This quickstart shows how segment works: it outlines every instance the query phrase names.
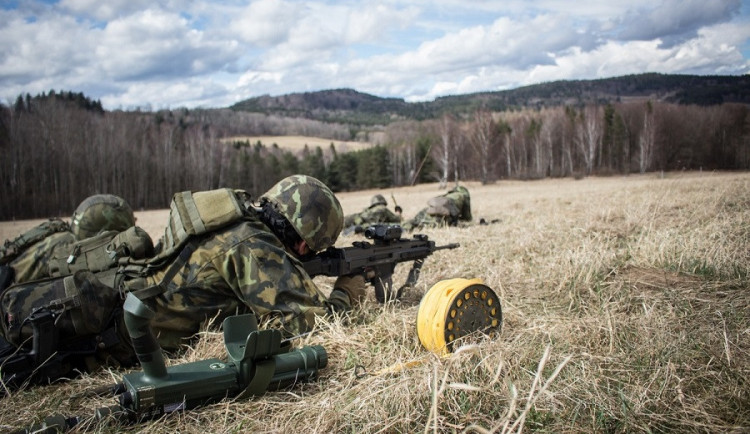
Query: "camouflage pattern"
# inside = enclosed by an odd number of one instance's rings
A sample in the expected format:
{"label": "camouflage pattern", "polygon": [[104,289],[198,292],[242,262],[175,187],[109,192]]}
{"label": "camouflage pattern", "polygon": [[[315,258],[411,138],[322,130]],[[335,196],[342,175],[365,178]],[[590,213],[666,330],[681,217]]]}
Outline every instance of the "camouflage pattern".
{"label": "camouflage pattern", "polygon": [[387,206],[387,202],[385,198],[380,194],[377,194],[371,198],[371,202],[370,205],[371,207],[377,205],[383,205]]}
{"label": "camouflage pattern", "polygon": [[461,221],[471,221],[472,219],[470,196],[469,192],[464,186],[457,186],[457,187],[445,194],[444,196],[453,202],[459,211],[458,220]]}
{"label": "camouflage pattern", "polygon": [[[183,252],[158,266],[137,261],[120,267],[93,274],[105,286],[118,289],[115,294],[134,293],[157,313],[151,324],[163,349],[176,350],[208,324],[219,325],[227,316],[252,312],[258,317],[260,326],[279,329],[288,337],[312,330],[317,316],[350,310],[353,306],[350,294],[357,299],[363,288],[353,288],[353,279],[338,278],[328,298],[318,289],[299,261],[256,215],[248,215],[238,222],[195,238]],[[288,216],[312,247],[325,248],[333,244],[342,227],[343,219],[339,202],[328,188],[314,178],[299,176],[283,180],[267,193],[266,197]],[[39,306],[48,302],[49,293],[43,281],[29,282],[29,287],[22,303],[13,302],[14,306]],[[80,308],[84,312],[102,310],[101,302],[95,300]],[[124,360],[127,354],[120,354],[119,360]],[[121,325],[121,311],[116,321]]]}
{"label": "camouflage pattern", "polygon": [[13,239],[6,239],[0,249],[0,265],[5,265],[15,259],[23,252],[31,246],[51,235],[60,232],[70,232],[70,227],[68,223],[60,219],[53,218],[27,230]]}
{"label": "camouflage pattern", "polygon": [[71,230],[76,237],[80,240],[94,236],[101,232],[106,230],[123,231],[135,225],[135,218],[131,207],[125,200],[117,196],[108,194],[99,194],[87,198],[78,206],[72,217]]}
{"label": "camouflage pattern", "polygon": [[164,349],[175,349],[209,322],[219,326],[226,316],[253,312],[266,327],[280,329],[285,336],[291,336],[311,330],[318,315],[327,315],[334,311],[351,310],[351,302],[346,292],[338,289],[338,282],[328,299],[317,288],[298,260],[291,256],[267,226],[253,217],[211,234],[202,240],[185,265],[180,268],[171,282],[162,282],[169,271],[169,265],[149,277],[128,279],[123,284],[141,298],[137,289],[152,287],[161,283],[167,290],[150,298],[142,297],[145,303],[157,313],[151,325]]}
{"label": "camouflage pattern", "polygon": [[464,186],[458,186],[444,194],[438,197],[447,199],[450,203],[450,208],[456,210],[457,214],[448,216],[442,215],[430,214],[429,208],[425,208],[419,211],[416,216],[402,225],[404,230],[411,231],[425,227],[450,226],[455,226],[461,221],[472,221],[470,196],[469,192]]}
{"label": "camouflage pattern", "polygon": [[320,181],[313,177],[301,175],[292,175],[280,181],[261,197],[261,201],[266,200],[274,204],[276,210],[288,220],[312,251],[322,251],[334,244],[343,227],[343,212],[339,201],[330,189]]}
{"label": "camouflage pattern", "polygon": [[352,226],[362,226],[380,223],[400,223],[401,218],[390,210],[386,204],[377,203],[358,213],[347,215],[344,221],[344,225],[347,229]]}
{"label": "camouflage pattern", "polygon": [[[132,366],[136,361],[130,341],[126,334],[120,309],[121,301],[119,292],[100,281],[99,276],[83,269],[70,276],[37,280],[14,285],[3,291],[0,301],[0,310],[2,314],[2,334],[5,340],[15,346],[31,346],[33,330],[28,318],[31,314],[44,309],[54,314],[54,322],[58,335],[56,349],[62,352],[70,351],[79,352],[92,351],[91,355],[81,360],[82,366],[69,366],[70,369],[92,370],[101,365],[110,364]],[[87,336],[92,339],[88,342],[80,338]],[[114,275],[114,269],[108,273]]]}
{"label": "camouflage pattern", "polygon": [[23,251],[13,260],[8,265],[13,268],[15,277],[14,282],[19,283],[46,278],[49,277],[49,262],[61,251],[76,241],[75,236],[70,232],[65,231],[52,234],[32,245]]}
{"label": "camouflage pattern", "polygon": [[98,333],[106,328],[111,319],[111,313],[119,304],[119,293],[103,284],[90,271],[82,270],[75,274],[61,278],[54,278],[14,285],[4,292],[0,301],[0,306],[4,315],[3,326],[8,342],[18,346],[32,336],[32,327],[26,320],[30,314],[43,307],[48,307],[56,314],[55,323],[61,338],[80,336]]}

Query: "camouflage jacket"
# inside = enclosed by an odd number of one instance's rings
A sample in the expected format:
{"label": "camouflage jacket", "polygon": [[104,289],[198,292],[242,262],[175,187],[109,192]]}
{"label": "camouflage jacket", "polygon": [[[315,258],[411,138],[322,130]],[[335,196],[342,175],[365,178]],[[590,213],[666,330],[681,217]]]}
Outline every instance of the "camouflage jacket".
{"label": "camouflage jacket", "polygon": [[434,212],[432,205],[422,209],[411,219],[402,225],[405,230],[412,231],[424,227],[432,227],[448,225],[453,226],[457,225],[461,221],[472,221],[470,196],[469,192],[464,188],[458,188],[450,191],[443,195],[433,199],[429,202],[433,202],[436,199],[443,199],[436,202],[442,202],[446,212],[442,213]]}
{"label": "camouflage jacket", "polygon": [[366,209],[359,213],[351,214],[346,216],[344,222],[344,227],[346,228],[352,226],[361,226],[380,223],[398,223],[402,220],[384,204],[376,204]]}
{"label": "camouflage jacket", "polygon": [[[195,249],[186,262],[167,265],[147,278],[127,280],[123,283],[139,297],[139,288],[151,288],[161,283],[163,291],[144,300],[156,313],[152,326],[164,349],[174,349],[210,321],[219,324],[228,316],[252,312],[257,315],[262,326],[280,329],[285,336],[292,336],[312,329],[317,315],[327,315],[335,311],[351,310],[349,296],[335,286],[328,298],[318,289],[299,261],[288,253],[281,243],[265,224],[255,219],[250,219],[202,236],[191,242]],[[174,266],[178,268],[171,279],[166,278]]]}
{"label": "camouflage jacket", "polygon": [[466,189],[458,190],[454,189],[446,194],[445,197],[451,201],[458,208],[459,212],[458,217],[457,217],[459,221],[471,221],[472,219],[470,195]]}

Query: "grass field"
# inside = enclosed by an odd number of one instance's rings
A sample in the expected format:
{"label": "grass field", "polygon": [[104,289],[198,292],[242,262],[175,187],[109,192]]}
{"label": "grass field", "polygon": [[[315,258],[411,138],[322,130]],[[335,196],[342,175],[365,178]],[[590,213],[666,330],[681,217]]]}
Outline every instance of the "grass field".
{"label": "grass field", "polygon": [[223,142],[233,142],[237,141],[244,142],[246,141],[253,145],[260,141],[265,147],[270,147],[276,144],[279,148],[295,152],[299,152],[303,150],[306,145],[311,151],[320,146],[322,151],[326,152],[330,149],[330,145],[334,143],[337,152],[345,152],[361,150],[371,147],[371,144],[366,142],[333,140],[306,136],[236,136],[222,139]]}
{"label": "grass field", "polygon": [[[396,303],[380,305],[372,297],[349,318],[322,319],[316,332],[297,341],[297,345],[323,345],[330,361],[316,382],[246,400],[231,400],[132,427],[84,424],[80,430],[166,433],[247,432],[293,433],[298,432],[477,432],[750,432],[750,173],[707,173],[703,172],[535,181],[504,181],[485,186],[469,182],[474,218],[499,219],[495,224],[421,231],[440,244],[459,241],[460,249],[437,252],[425,261],[419,284]],[[436,282],[454,277],[481,278],[501,299],[504,319],[500,335],[464,343],[445,359],[423,349],[414,330],[420,297]],[[64,383],[14,392],[0,401],[0,432],[22,427],[49,414],[90,415],[96,408],[115,403],[111,397],[79,397],[85,390],[119,381],[124,371],[109,370]],[[440,190],[433,184],[378,191],[390,200],[394,196],[409,218]],[[169,360],[170,365],[225,355],[221,335],[207,330],[193,347]],[[166,220],[166,211],[138,212],[138,224],[158,238]],[[366,208],[373,191],[340,194],[346,213]],[[0,237],[7,238],[35,222],[0,223]],[[404,282],[409,266],[397,266],[395,283]],[[324,292],[330,291],[332,279],[315,278]],[[344,247],[359,237],[341,237],[336,244]]]}

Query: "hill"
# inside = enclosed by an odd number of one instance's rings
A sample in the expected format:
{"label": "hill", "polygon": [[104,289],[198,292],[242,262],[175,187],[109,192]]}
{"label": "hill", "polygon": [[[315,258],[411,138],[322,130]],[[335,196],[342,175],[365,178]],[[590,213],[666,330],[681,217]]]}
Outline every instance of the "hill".
{"label": "hill", "polygon": [[395,120],[421,120],[440,117],[444,112],[458,115],[470,113],[482,106],[497,111],[529,107],[539,108],[551,106],[622,102],[634,99],[647,99],[682,104],[711,105],[732,102],[750,104],[750,76],[719,76],[673,75],[647,73],[594,80],[564,80],[527,86],[509,90],[440,97],[433,101],[410,103],[398,98],[382,98],[349,89],[338,89],[273,96],[266,95],[245,100],[229,107],[234,110],[312,119],[330,122],[371,125],[389,123]]}
{"label": "hill", "polygon": [[229,108],[239,111],[245,111],[293,117],[300,117],[325,121],[358,124],[388,124],[392,119],[407,118],[423,118],[417,115],[424,104],[419,103],[415,104],[406,103],[403,99],[393,98],[382,98],[348,89],[336,89],[313,92],[298,93],[275,96],[266,95],[249,99],[235,104]]}

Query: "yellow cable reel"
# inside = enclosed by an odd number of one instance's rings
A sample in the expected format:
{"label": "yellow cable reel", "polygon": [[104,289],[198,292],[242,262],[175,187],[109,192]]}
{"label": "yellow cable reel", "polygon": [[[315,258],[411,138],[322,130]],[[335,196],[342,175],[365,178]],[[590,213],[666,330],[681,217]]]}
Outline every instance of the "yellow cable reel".
{"label": "yellow cable reel", "polygon": [[425,295],[420,304],[417,316],[417,331],[420,341],[425,348],[437,354],[444,356],[452,351],[453,344],[456,340],[477,332],[491,335],[500,329],[502,324],[502,314],[500,300],[493,290],[484,284],[482,280],[478,278],[470,279],[457,278],[440,281],[432,286]]}

